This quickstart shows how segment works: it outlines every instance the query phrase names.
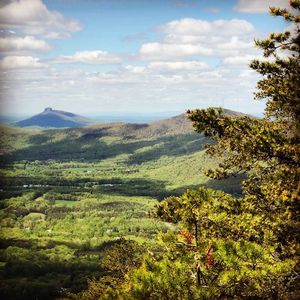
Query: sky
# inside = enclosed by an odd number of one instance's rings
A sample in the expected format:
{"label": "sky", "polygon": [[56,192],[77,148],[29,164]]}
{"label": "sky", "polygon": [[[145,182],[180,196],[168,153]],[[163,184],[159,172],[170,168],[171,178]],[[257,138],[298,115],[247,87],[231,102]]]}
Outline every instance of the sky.
{"label": "sky", "polygon": [[19,116],[32,115],[43,111],[45,107],[68,111],[88,116],[96,115],[173,114],[181,113],[188,109],[219,106],[247,113],[258,114],[263,111],[264,102],[252,100],[259,75],[248,66],[251,59],[262,58],[261,51],[254,46],[254,38],[264,38],[271,32],[279,32],[287,28],[287,24],[279,18],[268,16],[269,6],[286,7],[289,0],[111,0],[0,0],[0,82],[1,116]]}

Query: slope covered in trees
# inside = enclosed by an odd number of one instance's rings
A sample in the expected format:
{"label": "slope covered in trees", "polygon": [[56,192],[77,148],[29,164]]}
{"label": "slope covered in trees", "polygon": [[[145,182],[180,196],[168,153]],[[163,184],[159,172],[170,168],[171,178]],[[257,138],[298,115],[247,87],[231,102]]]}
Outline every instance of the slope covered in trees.
{"label": "slope covered in trees", "polygon": [[219,191],[201,188],[186,191],[181,197],[169,197],[159,204],[156,211],[156,216],[166,222],[175,224],[176,228],[160,236],[160,252],[150,251],[141,261],[141,266],[131,271],[127,277],[119,278],[117,286],[103,288],[103,283],[98,283],[102,288],[101,293],[95,298],[92,292],[97,290],[97,282],[91,282],[89,293],[81,294],[79,299],[300,299],[299,242],[299,163],[300,71],[300,0],[290,0],[290,10],[271,7],[271,15],[280,16],[290,23],[292,29],[283,33],[271,33],[267,39],[255,43],[264,52],[265,60],[252,62],[251,67],[263,76],[258,83],[256,98],[266,100],[265,118],[261,120],[245,117],[238,118],[226,116],[218,109],[197,110],[189,111],[188,115],[196,130],[215,140],[216,144],[209,146],[207,152],[214,157],[222,160],[218,167],[207,172],[210,177],[220,179],[242,173],[248,175],[243,183],[244,197],[237,198]]}

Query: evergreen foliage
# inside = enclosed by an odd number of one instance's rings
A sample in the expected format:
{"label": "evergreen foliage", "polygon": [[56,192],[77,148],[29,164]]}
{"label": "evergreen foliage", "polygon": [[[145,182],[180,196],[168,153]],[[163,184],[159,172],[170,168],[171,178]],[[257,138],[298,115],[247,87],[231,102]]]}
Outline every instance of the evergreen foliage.
{"label": "evergreen foliage", "polygon": [[273,33],[265,40],[256,41],[256,45],[263,50],[266,61],[252,61],[251,66],[264,77],[258,82],[256,98],[266,100],[265,118],[257,119],[246,116],[234,117],[225,115],[221,109],[213,109],[188,111],[188,115],[196,131],[214,139],[216,143],[208,146],[207,153],[222,160],[218,168],[206,171],[210,177],[220,179],[244,173],[247,177],[243,183],[243,198],[236,198],[223,192],[200,188],[188,191],[179,197],[168,197],[157,208],[157,216],[166,222],[175,223],[177,229],[161,235],[161,242],[165,250],[161,253],[150,254],[145,257],[141,267],[129,273],[127,282],[119,290],[114,299],[300,299],[299,248],[299,177],[300,162],[299,136],[300,42],[299,14],[300,0],[290,0],[291,10],[275,8],[271,8],[271,15],[281,16],[293,26],[293,32]]}

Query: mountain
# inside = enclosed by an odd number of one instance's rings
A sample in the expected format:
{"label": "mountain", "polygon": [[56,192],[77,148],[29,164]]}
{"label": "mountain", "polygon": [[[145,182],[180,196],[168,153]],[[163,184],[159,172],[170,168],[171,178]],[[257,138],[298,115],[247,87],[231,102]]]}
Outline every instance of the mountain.
{"label": "mountain", "polygon": [[[162,137],[179,135],[196,133],[195,132],[192,126],[192,122],[188,119],[186,114],[185,113],[169,118],[161,120],[148,123],[127,123],[121,122],[103,123],[99,123],[84,127],[85,128],[75,128],[68,131],[75,135],[90,138],[100,138],[106,136],[113,136],[127,139],[155,138],[162,138]],[[222,109],[224,115],[238,118],[247,116],[252,117],[243,113],[227,109]]]}
{"label": "mountain", "polygon": [[[146,138],[156,138],[164,136],[168,136],[182,134],[186,134],[195,133],[195,132],[192,126],[192,122],[188,119],[186,114],[184,113],[170,118],[152,122],[147,124],[125,124],[122,126],[130,126],[130,132],[134,131],[135,137]],[[222,109],[222,113],[227,116],[232,117],[239,118],[247,116],[252,118],[252,116],[239,112],[227,109]]]}
{"label": "mountain", "polygon": [[139,130],[138,134],[144,137],[156,137],[168,135],[184,134],[189,133],[191,133],[195,130],[193,130],[191,121],[188,120],[186,114],[180,114],[180,115],[166,119],[149,123],[147,127],[145,127],[140,130]]}
{"label": "mountain", "polygon": [[[210,143],[211,141],[193,130],[192,125],[185,114],[182,114],[171,118],[144,124],[126,123],[119,122],[115,123],[98,123],[91,125],[80,127],[75,127],[75,122],[71,124],[74,128],[54,128],[47,130],[43,130],[36,128],[11,128],[0,126],[0,161],[37,160],[45,160],[49,159],[62,160],[70,159],[73,160],[83,159],[90,160],[105,159],[124,154],[129,155],[129,160],[131,164],[138,163],[164,155],[172,155],[179,156],[197,151],[205,144]],[[41,126],[41,123],[33,122],[28,122],[36,117],[38,120],[43,119],[44,115],[56,116],[57,111],[46,109],[45,112],[22,122],[18,126]],[[240,117],[247,116],[244,114],[224,109],[224,114],[231,116]],[[48,124],[43,123],[44,126],[54,126],[53,122]],[[69,123],[65,122],[62,126],[66,127]],[[78,126],[83,123],[76,122]],[[62,116],[62,111],[57,113]],[[66,113],[72,116],[74,114]]]}
{"label": "mountain", "polygon": [[[205,145],[212,143],[210,139],[201,134],[195,132],[185,114],[182,114],[171,118],[145,124],[123,123],[99,123],[83,127],[42,130],[38,128],[12,128],[0,126],[0,165],[11,168],[14,163],[18,164],[18,169],[23,162],[25,165],[20,167],[25,169],[27,165],[38,163],[41,167],[40,171],[46,166],[54,164],[64,164],[64,174],[72,177],[91,177],[90,168],[96,168],[99,176],[104,179],[110,178],[123,180],[125,176],[129,180],[141,180],[142,185],[138,188],[144,190],[143,181],[159,182],[166,185],[165,190],[177,190],[181,193],[185,188],[201,184],[235,193],[239,193],[240,178],[231,179],[227,181],[215,182],[206,177],[204,171],[216,165],[217,161],[209,158],[205,153]],[[228,115],[242,116],[242,114],[229,111],[223,111]],[[19,185],[27,184],[19,175]],[[82,164],[82,173],[77,173],[77,168]],[[30,177],[28,182],[32,184],[34,178]],[[133,183],[133,188],[137,187]]]}
{"label": "mountain", "polygon": [[39,127],[54,128],[77,127],[85,126],[91,124],[95,123],[96,121],[89,119],[85,117],[68,112],[53,109],[49,107],[42,112],[29,118],[15,123],[16,127],[33,127],[37,126]]}

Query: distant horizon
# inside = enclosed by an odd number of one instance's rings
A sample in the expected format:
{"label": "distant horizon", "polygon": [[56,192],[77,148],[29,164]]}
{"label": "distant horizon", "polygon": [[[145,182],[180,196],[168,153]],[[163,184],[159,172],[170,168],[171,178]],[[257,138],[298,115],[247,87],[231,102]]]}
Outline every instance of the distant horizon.
{"label": "distant horizon", "polygon": [[[77,114],[81,116],[86,117],[102,122],[112,122],[116,121],[125,122],[132,122],[130,121],[139,122],[143,122],[143,121],[147,122],[154,121],[178,115],[185,112],[169,112],[147,113],[143,114],[139,113],[134,114],[126,113],[122,113],[116,114],[107,112],[102,114],[80,114],[72,112],[71,113]],[[4,124],[8,124],[13,122],[17,122],[31,117],[35,115],[23,114],[25,115],[0,115],[0,123]]]}
{"label": "distant horizon", "polygon": [[[186,112],[186,110],[182,111],[172,111],[152,112],[146,113],[148,112],[139,112],[135,113],[125,112],[106,112],[90,114],[82,114],[72,111],[68,110],[64,110],[51,107],[54,110],[58,110],[73,113],[81,116],[90,118],[96,121],[103,122],[113,122],[144,123],[161,120],[177,116]],[[23,120],[31,117],[37,114],[25,114],[23,115],[0,115],[0,124],[9,124]],[[233,110],[234,109],[224,107],[224,109],[228,109],[242,113],[246,113],[252,115],[256,117],[262,117],[263,113],[259,112],[255,112],[249,113],[241,111]],[[44,111],[43,110],[37,113],[38,114]]]}
{"label": "distant horizon", "polygon": [[153,114],[169,111],[182,112],[188,109],[220,106],[250,114],[261,114],[264,109],[264,102],[253,102],[256,83],[260,77],[255,71],[249,68],[249,63],[254,59],[264,59],[261,51],[254,46],[254,38],[263,39],[272,31],[279,32],[287,28],[287,23],[278,18],[274,18],[269,15],[269,5],[285,7],[289,0],[273,0],[255,1],[233,0],[224,1],[220,0],[158,0],[154,1],[140,0],[121,1],[117,0],[104,1],[84,0],[10,0],[3,3],[0,8],[0,86],[2,118],[6,116],[27,116],[36,114],[45,107],[49,106],[84,115],[108,115],[112,111],[119,115]]}

